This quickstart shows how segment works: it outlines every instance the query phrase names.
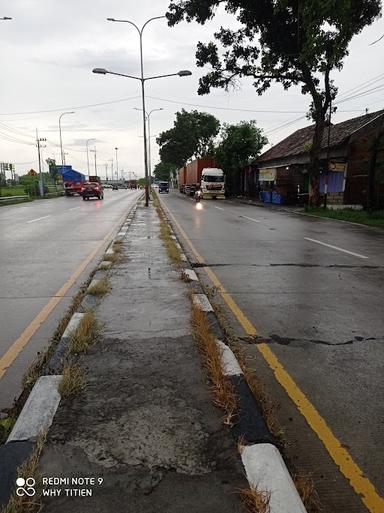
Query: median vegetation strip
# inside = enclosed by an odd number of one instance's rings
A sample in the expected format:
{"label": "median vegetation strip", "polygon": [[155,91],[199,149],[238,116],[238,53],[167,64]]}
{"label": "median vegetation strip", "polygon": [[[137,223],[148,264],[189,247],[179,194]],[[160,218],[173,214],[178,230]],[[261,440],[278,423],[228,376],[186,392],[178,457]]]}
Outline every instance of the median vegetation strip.
{"label": "median vegetation strip", "polygon": [[71,365],[64,368],[62,374],[62,378],[59,385],[58,389],[60,394],[63,399],[69,398],[77,394],[85,389],[86,385],[86,381],[84,372],[82,368],[78,365]]}
{"label": "median vegetation strip", "polygon": [[94,284],[90,286],[87,292],[92,295],[97,296],[102,296],[108,293],[110,289],[108,278],[105,276],[99,280],[97,280]]}
{"label": "median vegetation strip", "polygon": [[94,344],[98,339],[100,335],[101,327],[100,323],[97,320],[93,311],[88,311],[82,318],[78,326],[75,331],[71,334],[69,344],[69,352],[74,354],[86,352],[90,346]]}
{"label": "median vegetation strip", "polygon": [[304,214],[333,219],[356,223],[376,227],[384,228],[384,210],[379,210],[371,212],[363,210],[359,210],[348,208],[342,209],[306,208]]}

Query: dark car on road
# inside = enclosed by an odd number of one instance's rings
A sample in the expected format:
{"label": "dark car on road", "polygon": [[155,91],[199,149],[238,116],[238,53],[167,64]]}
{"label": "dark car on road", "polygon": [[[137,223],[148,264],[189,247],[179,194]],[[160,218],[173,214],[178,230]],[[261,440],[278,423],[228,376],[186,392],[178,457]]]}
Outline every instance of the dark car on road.
{"label": "dark car on road", "polygon": [[159,182],[159,193],[169,193],[169,183],[167,182]]}
{"label": "dark car on road", "polygon": [[103,192],[103,188],[101,183],[96,181],[94,182],[84,182],[83,186],[82,187],[81,194],[83,198],[83,200],[89,200],[89,198],[94,197],[98,199],[104,199]]}

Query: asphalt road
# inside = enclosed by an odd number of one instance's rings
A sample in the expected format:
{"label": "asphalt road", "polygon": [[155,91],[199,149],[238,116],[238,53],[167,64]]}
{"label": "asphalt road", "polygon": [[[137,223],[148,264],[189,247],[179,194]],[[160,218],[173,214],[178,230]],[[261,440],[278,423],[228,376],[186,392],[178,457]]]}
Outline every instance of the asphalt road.
{"label": "asphalt road", "polygon": [[[382,442],[384,438],[384,393],[383,380],[384,358],[384,303],[383,299],[384,231],[242,204],[232,201],[203,201],[200,205],[176,191],[161,198],[209,269],[213,271],[240,309],[257,329],[257,336],[247,336],[234,314],[228,314],[237,335],[243,340],[242,345],[248,364],[265,384],[268,395],[279,408],[276,415],[285,432],[285,454],[290,465],[300,474],[312,475],[325,513],[359,513],[383,511],[379,495],[384,496],[384,454]],[[306,405],[297,408],[289,395],[296,388],[290,382],[279,384],[275,378],[276,372],[268,365],[257,348],[265,343],[314,408],[314,412]],[[198,258],[185,243],[185,248],[204,280],[206,271],[199,267]],[[358,494],[366,487],[369,500],[364,504]],[[327,425],[313,422],[318,412]],[[348,451],[343,466],[337,458],[344,457],[343,451]],[[327,431],[328,426],[336,440]]]}
{"label": "asphalt road", "polygon": [[[11,406],[14,398],[19,395],[22,376],[39,351],[45,348],[59,321],[85,277],[95,264],[95,260],[107,243],[112,230],[118,227],[119,221],[142,191],[121,190],[117,191],[105,190],[104,201],[96,200],[83,201],[80,197],[58,198],[17,205],[0,207],[0,360],[0,411]],[[51,305],[51,311],[43,322],[37,316],[47,304]],[[39,326],[35,333],[30,337],[33,322]],[[25,343],[25,347],[19,352],[18,346]]]}

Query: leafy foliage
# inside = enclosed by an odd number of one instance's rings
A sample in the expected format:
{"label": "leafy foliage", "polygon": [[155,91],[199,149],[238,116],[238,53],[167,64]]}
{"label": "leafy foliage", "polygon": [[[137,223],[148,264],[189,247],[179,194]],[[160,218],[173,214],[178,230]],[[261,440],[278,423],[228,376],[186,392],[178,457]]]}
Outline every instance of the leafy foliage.
{"label": "leafy foliage", "polygon": [[212,154],[214,139],[218,134],[220,126],[220,122],[212,115],[194,110],[190,112],[183,110],[176,113],[176,118],[173,128],[161,133],[157,139],[160,149],[161,161],[172,164],[177,167],[184,165],[187,160],[193,157],[200,158]]}
{"label": "leafy foliage", "polygon": [[235,125],[225,124],[221,132],[221,141],[217,147],[215,156],[219,167],[226,171],[236,171],[242,169],[258,156],[263,146],[268,143],[267,138],[262,134],[262,130],[256,126],[256,121],[243,121]]}
{"label": "leafy foliage", "polygon": [[155,166],[154,171],[154,175],[158,181],[169,181],[170,179],[174,174],[177,170],[177,168],[175,165],[166,163],[161,161]]}
{"label": "leafy foliage", "polygon": [[222,27],[214,36],[215,41],[197,44],[197,66],[210,65],[210,71],[200,78],[198,94],[208,94],[212,88],[228,88],[235,85],[238,78],[251,77],[257,93],[261,95],[275,82],[282,84],[284,89],[301,84],[302,93],[311,95],[310,113],[316,125],[310,155],[311,164],[310,171],[313,176],[319,176],[319,158],[327,111],[332,100],[336,97],[337,89],[330,78],[331,70],[343,68],[343,60],[348,54],[348,46],[353,36],[361,32],[364,27],[371,24],[381,13],[381,0],[177,0],[172,0],[167,15],[169,25],[173,26],[183,20],[204,24],[215,16],[218,6],[223,5],[226,11],[235,16],[241,27],[235,30]]}

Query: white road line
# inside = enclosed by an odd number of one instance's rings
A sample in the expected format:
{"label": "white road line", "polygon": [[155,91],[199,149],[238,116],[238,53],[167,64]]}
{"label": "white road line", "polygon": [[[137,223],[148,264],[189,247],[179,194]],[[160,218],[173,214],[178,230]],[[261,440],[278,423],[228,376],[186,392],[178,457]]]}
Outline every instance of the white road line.
{"label": "white road line", "polygon": [[241,215],[238,217],[244,218],[251,221],[258,223],[260,223],[260,220],[258,220],[242,215]]}
{"label": "white road line", "polygon": [[74,207],[67,210],[71,211],[76,210],[82,208],[80,207]]}
{"label": "white road line", "polygon": [[216,209],[224,211],[224,209],[220,207],[216,206],[213,208],[217,208]]}
{"label": "white road line", "polygon": [[44,219],[51,217],[51,215],[46,215],[48,216],[44,216],[39,218],[37,218],[26,222],[28,223],[26,224],[36,222],[41,220]]}
{"label": "white road line", "polygon": [[365,259],[369,259],[369,257],[353,252],[325,243],[317,240],[305,237],[305,240],[319,244],[330,248],[333,249],[346,253],[359,258]]}

